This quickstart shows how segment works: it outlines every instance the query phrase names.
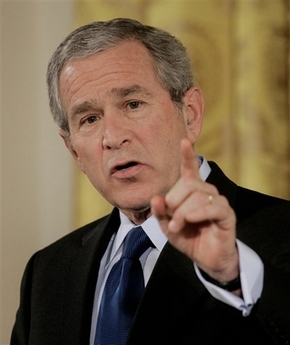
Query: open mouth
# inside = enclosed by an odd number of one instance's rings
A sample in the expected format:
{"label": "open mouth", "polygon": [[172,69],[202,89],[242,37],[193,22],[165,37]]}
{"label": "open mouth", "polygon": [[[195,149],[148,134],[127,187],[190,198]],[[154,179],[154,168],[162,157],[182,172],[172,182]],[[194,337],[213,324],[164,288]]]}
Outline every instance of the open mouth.
{"label": "open mouth", "polygon": [[135,162],[128,162],[127,164],[116,166],[114,170],[117,171],[124,170],[132,167],[137,165],[139,163]]}

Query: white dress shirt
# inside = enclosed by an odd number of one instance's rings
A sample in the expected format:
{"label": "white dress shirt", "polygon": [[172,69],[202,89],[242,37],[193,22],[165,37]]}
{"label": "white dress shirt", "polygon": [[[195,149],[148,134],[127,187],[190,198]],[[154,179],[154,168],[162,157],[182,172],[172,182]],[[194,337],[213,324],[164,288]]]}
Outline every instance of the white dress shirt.
{"label": "white dress shirt", "polygon": [[[263,275],[264,271],[262,262],[258,255],[250,248],[240,241],[236,240],[239,254],[240,266],[240,275],[243,299],[206,281],[202,276],[197,266],[193,264],[198,277],[212,296],[221,301],[241,311],[244,316],[248,316],[253,306],[261,295],[263,284]],[[122,254],[123,243],[127,234],[135,225],[120,211],[120,216],[121,224],[116,234],[111,239],[101,262],[95,293],[92,318],[91,330],[90,345],[94,344],[95,334],[99,308],[103,291],[107,278],[112,267],[120,258]],[[141,256],[140,261],[143,269],[145,285],[146,286],[160,253],[168,240],[162,231],[155,216],[151,216],[141,226],[156,247],[150,248]],[[202,179],[206,180],[211,170],[209,164],[203,157],[199,156],[200,167],[199,171]]]}

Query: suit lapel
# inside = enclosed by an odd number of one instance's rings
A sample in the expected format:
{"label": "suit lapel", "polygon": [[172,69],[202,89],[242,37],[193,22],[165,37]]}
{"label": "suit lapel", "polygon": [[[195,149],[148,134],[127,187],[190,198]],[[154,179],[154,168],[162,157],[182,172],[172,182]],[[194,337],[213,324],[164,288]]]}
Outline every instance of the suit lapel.
{"label": "suit lapel", "polygon": [[67,276],[63,276],[64,285],[63,303],[62,301],[63,311],[63,324],[61,325],[65,341],[63,343],[76,344],[89,344],[90,331],[91,327],[91,321],[95,290],[99,268],[101,260],[112,234],[118,229],[119,219],[118,212],[114,211],[109,217],[104,218],[100,221],[95,222],[77,231],[84,232],[80,237],[78,243],[79,243],[71,253],[69,258],[66,258],[66,266]]}
{"label": "suit lapel", "polygon": [[237,188],[238,188],[236,184],[226,177],[223,172],[218,166],[217,164],[213,162],[209,162],[209,164],[211,168],[211,172],[206,181],[207,182],[216,186],[220,194],[225,196],[228,200],[232,208],[235,209],[236,207]]}
{"label": "suit lapel", "polygon": [[194,310],[204,303],[204,299],[207,294],[205,289],[196,276],[192,262],[184,255],[167,243],[160,255],[146,288],[145,292],[136,315],[129,338],[128,344],[148,344],[152,343],[152,334],[154,334],[154,343],[159,344],[174,343],[178,344],[178,340],[183,331],[188,327],[188,323],[193,321]]}

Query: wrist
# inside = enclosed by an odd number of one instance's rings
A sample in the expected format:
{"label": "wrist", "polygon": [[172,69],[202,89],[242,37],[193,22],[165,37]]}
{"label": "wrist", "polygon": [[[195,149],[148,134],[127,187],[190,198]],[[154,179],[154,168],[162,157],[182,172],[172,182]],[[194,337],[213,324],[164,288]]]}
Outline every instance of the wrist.
{"label": "wrist", "polygon": [[236,278],[229,281],[219,281],[209,276],[207,273],[200,269],[200,272],[203,278],[210,283],[218,287],[230,292],[231,292],[242,289],[241,288],[241,284],[240,278],[239,274]]}

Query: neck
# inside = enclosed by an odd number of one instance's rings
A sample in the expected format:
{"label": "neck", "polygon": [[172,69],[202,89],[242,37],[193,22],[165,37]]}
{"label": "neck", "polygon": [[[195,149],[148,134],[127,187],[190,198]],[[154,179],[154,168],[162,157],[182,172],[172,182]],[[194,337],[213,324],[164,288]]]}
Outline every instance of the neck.
{"label": "neck", "polygon": [[151,208],[148,208],[144,210],[137,210],[139,211],[133,210],[121,210],[123,214],[127,216],[135,225],[141,225],[147,219],[152,215],[151,210]]}

